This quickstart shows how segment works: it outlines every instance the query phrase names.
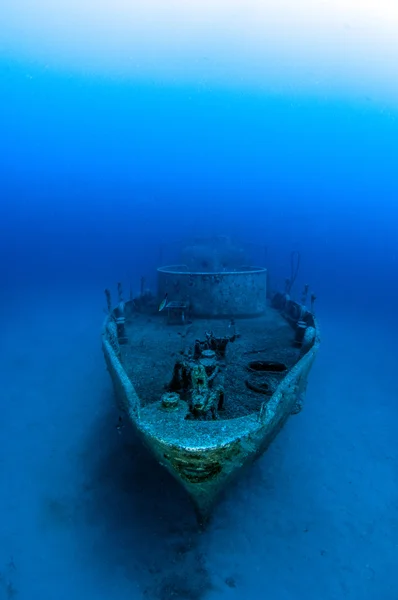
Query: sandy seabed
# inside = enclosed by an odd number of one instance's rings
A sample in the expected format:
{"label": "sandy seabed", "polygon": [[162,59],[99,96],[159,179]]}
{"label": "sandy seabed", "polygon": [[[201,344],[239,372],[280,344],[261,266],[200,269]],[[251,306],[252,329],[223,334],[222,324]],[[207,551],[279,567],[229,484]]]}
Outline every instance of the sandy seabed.
{"label": "sandy seabed", "polygon": [[224,495],[206,531],[198,531],[192,508],[183,491],[138,443],[127,425],[120,434],[117,428],[118,415],[100,347],[100,330],[103,318],[102,286],[95,289],[76,291],[35,289],[23,297],[14,292],[1,319],[0,513],[0,599],[41,600],[133,600],[137,599],[170,600],[267,599],[274,600],[398,600],[398,432],[397,334],[386,314],[370,320],[356,312],[329,312],[319,304],[323,343],[311,374],[304,412],[291,418],[268,452]]}

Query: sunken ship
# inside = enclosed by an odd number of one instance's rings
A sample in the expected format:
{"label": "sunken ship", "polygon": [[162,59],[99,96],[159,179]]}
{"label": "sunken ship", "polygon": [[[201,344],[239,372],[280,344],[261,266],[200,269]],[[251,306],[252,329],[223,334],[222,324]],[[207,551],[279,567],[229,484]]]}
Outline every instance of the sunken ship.
{"label": "sunken ship", "polygon": [[122,286],[118,284],[116,306],[112,304],[111,292],[106,290],[107,312],[102,331],[102,348],[113,386],[118,407],[156,458],[184,487],[192,499],[202,521],[208,517],[217,498],[226,485],[267,448],[289,417],[302,409],[310,371],[320,343],[318,324],[314,312],[315,295],[305,286],[298,300],[293,299],[291,292],[299,268],[299,253],[291,254],[291,272],[283,290],[271,292],[267,268],[248,264],[244,249],[226,237],[197,239],[182,249],[179,263],[157,268],[157,292],[153,293],[142,284],[140,293],[125,301]]}

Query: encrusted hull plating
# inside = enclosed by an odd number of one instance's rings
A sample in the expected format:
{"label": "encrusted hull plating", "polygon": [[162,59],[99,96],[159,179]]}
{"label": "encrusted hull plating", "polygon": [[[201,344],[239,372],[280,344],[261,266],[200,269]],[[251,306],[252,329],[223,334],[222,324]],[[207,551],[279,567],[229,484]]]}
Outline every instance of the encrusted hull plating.
{"label": "encrusted hull plating", "polygon": [[216,498],[225,487],[243,468],[266,450],[272,440],[298,405],[302,404],[306,389],[308,376],[319,346],[319,332],[315,321],[315,339],[310,348],[286,374],[271,397],[262,404],[260,411],[246,416],[228,420],[197,421],[184,419],[188,410],[187,403],[181,400],[174,411],[166,411],[159,402],[142,407],[138,396],[121,363],[119,350],[108,318],[103,329],[102,343],[104,355],[113,384],[116,397],[119,408],[127,413],[133,425],[145,444],[160,462],[184,487],[192,499],[199,514],[205,519],[209,514]]}

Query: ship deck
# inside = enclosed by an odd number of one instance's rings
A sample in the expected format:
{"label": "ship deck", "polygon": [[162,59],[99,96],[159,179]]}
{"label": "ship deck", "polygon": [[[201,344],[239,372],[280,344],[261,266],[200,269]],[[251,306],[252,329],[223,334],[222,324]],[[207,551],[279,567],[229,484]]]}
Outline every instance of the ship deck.
{"label": "ship deck", "polygon": [[[189,348],[193,348],[196,339],[205,340],[205,332],[212,331],[216,337],[232,336],[230,322],[226,319],[196,319],[185,324],[168,324],[166,314],[158,313],[151,315],[134,312],[126,320],[126,335],[129,342],[121,346],[121,359],[125,370],[135,388],[143,407],[159,401],[172,377],[175,363]],[[277,373],[273,372],[261,374],[255,379],[263,386],[265,381],[270,396],[286,373],[300,359],[300,350],[294,346],[294,331],[278,311],[269,307],[261,317],[235,320],[236,339],[228,344],[226,354],[220,364],[223,374],[225,393],[224,410],[218,415],[222,420],[245,416],[258,411],[267,396],[248,387],[248,380],[253,374],[247,369],[250,361],[271,361],[286,364],[287,371]]]}

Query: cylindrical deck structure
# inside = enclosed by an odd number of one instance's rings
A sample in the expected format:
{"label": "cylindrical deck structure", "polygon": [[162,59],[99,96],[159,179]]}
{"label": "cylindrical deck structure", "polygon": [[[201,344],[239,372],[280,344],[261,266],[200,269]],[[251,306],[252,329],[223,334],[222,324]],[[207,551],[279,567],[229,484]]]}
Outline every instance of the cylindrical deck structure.
{"label": "cylindrical deck structure", "polygon": [[168,300],[184,303],[188,306],[192,316],[201,317],[214,317],[227,318],[252,317],[261,315],[266,310],[267,278],[267,270],[261,267],[245,266],[233,271],[211,272],[202,272],[190,271],[186,265],[171,265],[158,268],[158,288],[159,298],[163,299],[167,293]]}

